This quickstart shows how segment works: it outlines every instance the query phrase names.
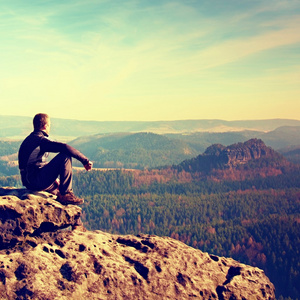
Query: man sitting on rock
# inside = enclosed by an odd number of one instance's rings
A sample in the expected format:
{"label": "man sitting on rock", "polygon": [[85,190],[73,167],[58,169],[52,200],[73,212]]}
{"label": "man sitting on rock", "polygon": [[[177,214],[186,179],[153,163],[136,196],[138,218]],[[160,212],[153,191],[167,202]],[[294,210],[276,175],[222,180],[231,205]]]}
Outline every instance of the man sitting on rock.
{"label": "man sitting on rock", "polygon": [[[67,144],[53,141],[51,141],[48,137],[50,130],[50,119],[48,115],[40,113],[34,116],[33,123],[34,131],[23,141],[20,147],[18,155],[20,173],[23,185],[28,189],[41,191],[42,190],[50,192],[57,195],[57,201],[65,205],[70,204],[78,205],[83,204],[84,200],[75,196],[72,191],[72,157],[80,161],[87,171],[91,170],[93,164],[80,152]],[[59,153],[49,162],[46,161],[49,152]],[[57,179],[60,178],[60,184]]]}

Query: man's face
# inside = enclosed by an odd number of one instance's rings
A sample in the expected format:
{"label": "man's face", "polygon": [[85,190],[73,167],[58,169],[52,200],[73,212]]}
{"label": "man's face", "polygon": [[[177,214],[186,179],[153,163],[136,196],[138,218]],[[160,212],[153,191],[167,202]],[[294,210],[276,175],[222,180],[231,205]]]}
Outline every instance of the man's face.
{"label": "man's face", "polygon": [[48,119],[46,124],[44,128],[44,130],[49,136],[50,130],[50,128],[51,124],[50,119]]}

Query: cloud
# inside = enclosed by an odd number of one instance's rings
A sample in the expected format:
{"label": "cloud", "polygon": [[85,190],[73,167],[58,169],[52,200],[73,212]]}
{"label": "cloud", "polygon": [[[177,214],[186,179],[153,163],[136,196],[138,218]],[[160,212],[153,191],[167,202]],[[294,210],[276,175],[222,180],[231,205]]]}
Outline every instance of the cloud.
{"label": "cloud", "polygon": [[233,40],[228,41],[221,43],[214,47],[210,47],[204,51],[197,53],[198,60],[202,61],[202,68],[210,68],[229,63],[236,61],[248,56],[279,47],[294,44],[300,43],[300,33],[299,28],[292,26],[290,27],[284,28],[277,31],[271,31],[264,34],[255,36],[250,38]]}

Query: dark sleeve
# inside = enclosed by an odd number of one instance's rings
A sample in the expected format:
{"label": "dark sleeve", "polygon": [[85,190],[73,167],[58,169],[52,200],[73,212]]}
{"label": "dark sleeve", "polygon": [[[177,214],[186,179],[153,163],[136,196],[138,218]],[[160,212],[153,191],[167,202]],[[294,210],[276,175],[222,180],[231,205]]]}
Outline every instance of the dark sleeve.
{"label": "dark sleeve", "polygon": [[73,147],[67,144],[59,142],[52,141],[45,138],[44,138],[41,143],[41,150],[45,152],[64,153],[69,155],[74,158],[78,160],[84,165],[86,165],[89,161],[87,157],[85,156],[79,151]]}

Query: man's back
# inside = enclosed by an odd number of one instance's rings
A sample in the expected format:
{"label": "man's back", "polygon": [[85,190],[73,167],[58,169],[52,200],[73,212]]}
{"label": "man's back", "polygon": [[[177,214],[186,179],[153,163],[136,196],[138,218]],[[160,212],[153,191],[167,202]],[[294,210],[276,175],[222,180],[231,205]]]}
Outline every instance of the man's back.
{"label": "man's back", "polygon": [[45,165],[45,160],[47,156],[46,152],[43,151],[42,142],[44,138],[45,140],[45,135],[46,134],[41,131],[34,131],[24,140],[20,147],[18,155],[19,166],[20,170],[28,170],[26,169],[31,168],[37,167],[39,168]]}

